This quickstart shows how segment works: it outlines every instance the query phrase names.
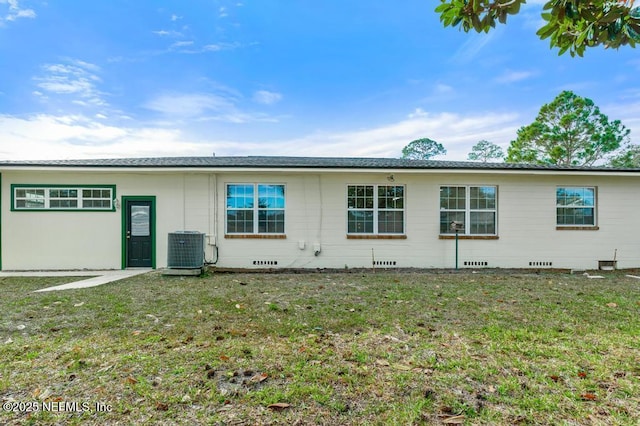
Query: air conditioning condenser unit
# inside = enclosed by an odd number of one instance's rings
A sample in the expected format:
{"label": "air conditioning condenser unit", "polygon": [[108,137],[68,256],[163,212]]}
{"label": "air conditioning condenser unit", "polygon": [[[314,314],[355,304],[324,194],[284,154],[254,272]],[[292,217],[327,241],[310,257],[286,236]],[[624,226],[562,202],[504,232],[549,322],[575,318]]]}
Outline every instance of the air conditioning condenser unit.
{"label": "air conditioning condenser unit", "polygon": [[168,233],[168,252],[167,267],[171,269],[196,269],[203,268],[204,264],[204,238],[205,234],[194,231],[180,231]]}

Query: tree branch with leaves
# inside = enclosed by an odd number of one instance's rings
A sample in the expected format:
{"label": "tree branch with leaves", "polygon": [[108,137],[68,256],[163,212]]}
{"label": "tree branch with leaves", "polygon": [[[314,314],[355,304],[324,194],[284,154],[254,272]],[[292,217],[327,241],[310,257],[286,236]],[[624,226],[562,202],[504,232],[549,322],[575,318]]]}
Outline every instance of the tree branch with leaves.
{"label": "tree branch with leaves", "polygon": [[411,142],[402,149],[402,158],[406,159],[427,160],[438,155],[443,155],[447,152],[443,145],[429,138],[421,138]]}
{"label": "tree branch with leaves", "polygon": [[609,162],[609,166],[619,168],[640,168],[640,145],[630,145],[617,155],[611,158]]}
{"label": "tree branch with leaves", "polygon": [[491,142],[485,140],[481,140],[472,147],[472,151],[468,155],[468,160],[475,161],[488,162],[493,160],[500,161],[504,159],[504,153],[501,147]]}
{"label": "tree branch with leaves", "polygon": [[[640,8],[635,6],[635,0],[551,0],[543,5],[542,19],[547,23],[535,33],[542,39],[549,39],[551,48],[558,48],[559,56],[568,51],[571,56],[582,56],[587,48],[598,46],[617,49],[622,46],[634,47],[640,40]],[[435,8],[444,26],[458,27],[465,32],[473,31],[486,33],[498,23],[506,24],[508,16],[518,14],[526,0],[441,0],[441,4]]]}

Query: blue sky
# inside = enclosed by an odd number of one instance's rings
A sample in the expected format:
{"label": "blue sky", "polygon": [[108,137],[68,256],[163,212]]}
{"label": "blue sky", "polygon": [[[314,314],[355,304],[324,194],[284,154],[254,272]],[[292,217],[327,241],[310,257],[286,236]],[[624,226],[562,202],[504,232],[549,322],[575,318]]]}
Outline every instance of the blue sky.
{"label": "blue sky", "polygon": [[403,146],[418,138],[428,137],[442,143],[449,152],[437,159],[464,160],[475,143],[483,138],[506,148],[519,127],[531,123],[542,105],[551,101],[564,89],[592,99],[610,119],[620,119],[631,131],[632,140],[639,144],[640,122],[640,51],[629,48],[614,51],[599,48],[587,51],[584,58],[560,57],[536,36],[542,0],[530,1],[519,16],[489,34],[467,34],[441,25],[433,9],[439,2],[432,0],[243,0],[237,1],[215,0],[0,0],[0,160],[212,155],[272,155],[399,157]]}

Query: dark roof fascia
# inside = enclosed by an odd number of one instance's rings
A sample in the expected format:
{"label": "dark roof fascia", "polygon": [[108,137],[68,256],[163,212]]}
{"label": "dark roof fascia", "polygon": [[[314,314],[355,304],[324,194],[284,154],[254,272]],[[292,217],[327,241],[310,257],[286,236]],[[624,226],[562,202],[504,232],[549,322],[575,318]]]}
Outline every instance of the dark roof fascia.
{"label": "dark roof fascia", "polygon": [[449,170],[494,171],[577,172],[616,173],[640,173],[640,168],[616,168],[597,166],[593,167],[581,166],[566,166],[510,163],[487,163],[456,161],[411,160],[392,158],[299,157],[284,157],[248,156],[246,157],[177,157],[65,160],[15,161],[0,161],[0,168],[59,168],[112,169],[188,169],[192,168],[207,169],[333,169],[394,170]]}

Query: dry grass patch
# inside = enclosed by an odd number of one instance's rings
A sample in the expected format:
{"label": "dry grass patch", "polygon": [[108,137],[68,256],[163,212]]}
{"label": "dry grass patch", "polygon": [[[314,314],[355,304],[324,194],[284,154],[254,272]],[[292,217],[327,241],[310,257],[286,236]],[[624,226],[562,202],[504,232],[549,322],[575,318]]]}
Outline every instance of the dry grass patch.
{"label": "dry grass patch", "polygon": [[119,424],[148,423],[189,424],[477,424],[640,424],[640,281],[613,272],[600,281],[566,274],[446,273],[364,273],[256,274],[215,274],[195,278],[164,277],[157,272],[94,288],[46,293],[30,293],[44,284],[36,279],[1,279],[3,297],[0,301],[0,401],[14,405],[58,402],[69,411],[0,412],[1,424]]}

